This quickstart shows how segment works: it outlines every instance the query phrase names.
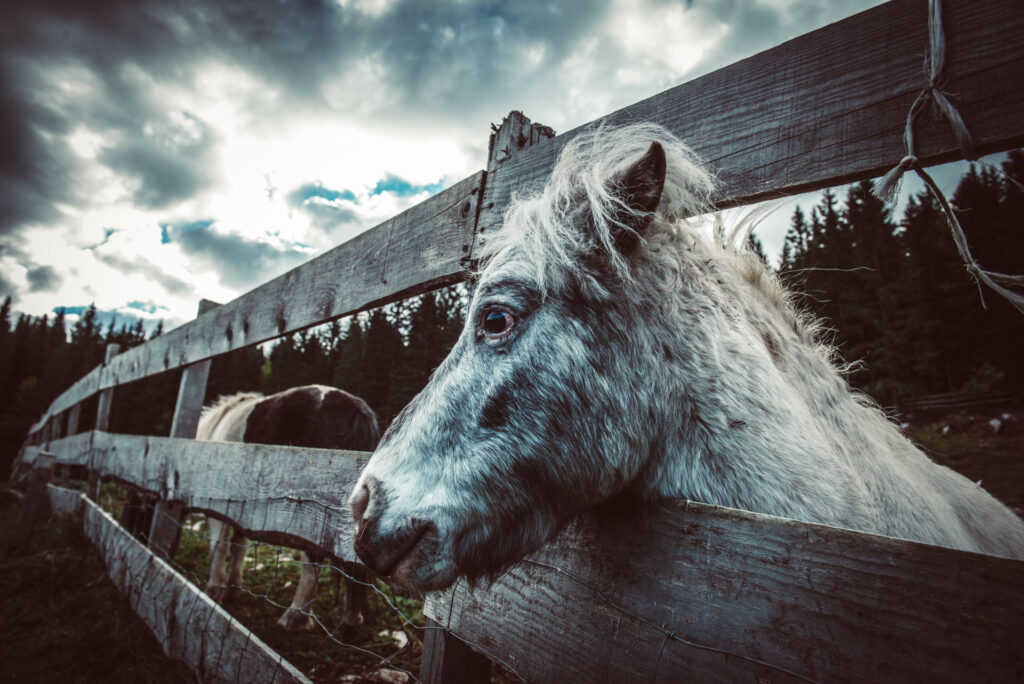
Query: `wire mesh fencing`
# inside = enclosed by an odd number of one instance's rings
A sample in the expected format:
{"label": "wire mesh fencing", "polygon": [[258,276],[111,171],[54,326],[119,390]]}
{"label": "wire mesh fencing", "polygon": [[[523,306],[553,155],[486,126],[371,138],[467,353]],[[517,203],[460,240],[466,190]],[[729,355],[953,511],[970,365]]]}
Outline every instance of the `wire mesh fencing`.
{"label": "wire mesh fencing", "polygon": [[[422,599],[398,595],[383,581],[357,573],[352,564],[322,560],[307,560],[307,556],[293,549],[258,541],[240,540],[237,533],[220,542],[242,557],[242,573],[226,587],[222,607],[284,658],[315,682],[419,682],[419,666],[426,630],[443,629],[424,620]],[[210,583],[212,538],[208,516],[191,512],[179,520],[169,515],[164,518],[179,528],[179,541],[174,555],[167,561],[176,571],[202,590]],[[131,489],[113,481],[101,484],[98,504],[116,518],[122,517],[131,495]],[[366,594],[361,624],[351,624],[346,613],[346,599],[361,588]],[[309,599],[295,606],[296,592],[302,582],[303,569],[314,571],[316,585]],[[502,682],[526,681],[507,665],[497,661],[491,681]],[[282,615],[297,607],[306,619],[301,629],[286,630],[280,625]],[[484,647],[458,637],[472,647]],[[225,554],[228,564],[233,553]]]}

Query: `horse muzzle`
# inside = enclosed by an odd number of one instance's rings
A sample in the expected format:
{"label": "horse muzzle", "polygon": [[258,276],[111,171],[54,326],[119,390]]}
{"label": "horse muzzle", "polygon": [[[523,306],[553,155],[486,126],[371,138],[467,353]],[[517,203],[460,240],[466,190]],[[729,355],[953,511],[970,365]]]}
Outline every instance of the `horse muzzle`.
{"label": "horse muzzle", "polygon": [[400,589],[420,593],[442,587],[435,578],[440,537],[436,523],[431,519],[415,517],[398,518],[389,515],[382,487],[374,478],[367,478],[356,489],[349,501],[357,526],[354,538],[354,550],[365,565],[376,574]]}

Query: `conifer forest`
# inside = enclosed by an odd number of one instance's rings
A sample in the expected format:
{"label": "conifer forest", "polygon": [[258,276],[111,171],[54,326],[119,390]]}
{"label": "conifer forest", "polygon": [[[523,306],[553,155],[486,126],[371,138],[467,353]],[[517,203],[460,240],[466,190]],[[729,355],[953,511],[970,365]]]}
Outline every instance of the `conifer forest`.
{"label": "conifer forest", "polygon": [[[834,346],[850,383],[887,407],[909,399],[942,392],[1016,392],[1024,383],[1024,317],[994,292],[980,288],[965,269],[936,201],[925,191],[911,197],[900,217],[894,215],[872,194],[870,182],[860,182],[839,191],[824,191],[815,207],[795,209],[778,262],[779,275],[797,295],[796,304],[827,321],[823,341]],[[243,349],[213,359],[205,400],[240,391],[275,392],[298,384],[321,383],[337,386],[364,398],[377,412],[384,428],[422,387],[461,333],[468,296],[466,285],[456,285],[259,346]],[[141,322],[101,325],[93,305],[68,326],[62,310],[50,316],[14,315],[9,296],[0,310],[0,465],[6,474],[28,430],[57,395],[102,361],[107,343],[118,343],[123,351],[161,333],[160,327],[147,335]],[[999,168],[972,164],[951,198],[977,262],[987,270],[1008,273],[1024,272],[1024,151],[1011,152]],[[169,430],[181,370],[135,382],[116,390],[110,426],[113,432],[166,435]],[[86,404],[79,429],[88,429],[94,411]],[[765,256],[758,240],[752,246]]]}

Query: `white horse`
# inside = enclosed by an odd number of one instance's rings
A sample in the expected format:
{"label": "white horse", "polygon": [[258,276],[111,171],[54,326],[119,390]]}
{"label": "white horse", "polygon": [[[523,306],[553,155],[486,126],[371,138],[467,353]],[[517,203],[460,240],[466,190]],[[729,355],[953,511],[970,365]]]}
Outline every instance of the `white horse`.
{"label": "white horse", "polygon": [[[222,398],[202,411],[196,439],[210,441],[237,441],[254,443],[371,451],[380,437],[376,415],[363,400],[339,389],[317,385],[290,389],[268,397],[252,393],[244,393]],[[240,586],[249,541],[238,529],[231,540],[232,526],[209,517],[211,565],[206,591],[216,601],[223,602],[232,590]],[[314,625],[308,609],[316,595],[320,557],[313,558],[301,551],[301,573],[299,582],[291,605],[278,621],[278,625],[289,631],[308,629]],[[345,563],[346,572],[356,580],[346,579],[346,608],[343,624],[349,626],[361,624],[366,603],[364,583],[370,579],[361,565]]]}
{"label": "white horse", "polygon": [[647,499],[688,499],[996,555],[1024,558],[1024,523],[978,485],[929,459],[867,398],[850,389],[809,317],[795,309],[778,279],[749,252],[706,238],[685,218],[707,211],[714,183],[683,143],[657,125],[591,129],[566,145],[543,192],[513,203],[497,236],[490,236],[463,334],[429,383],[392,424],[349,498],[358,527],[354,548],[369,567],[407,590],[430,591],[451,585],[459,576],[493,578],[559,532],[576,513],[619,494]]}

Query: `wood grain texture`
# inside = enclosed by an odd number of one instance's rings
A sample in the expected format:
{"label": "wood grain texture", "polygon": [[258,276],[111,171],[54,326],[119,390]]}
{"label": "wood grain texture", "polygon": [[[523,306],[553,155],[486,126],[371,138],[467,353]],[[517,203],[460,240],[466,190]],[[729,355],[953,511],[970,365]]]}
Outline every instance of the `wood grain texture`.
{"label": "wood grain texture", "polygon": [[[489,655],[505,661],[531,682],[567,678],[583,681],[651,681],[659,677],[691,676],[695,681],[960,681],[980,678],[994,681],[1024,677],[1024,651],[1018,648],[1018,636],[1024,628],[1024,563],[692,503],[643,514],[599,509],[573,524],[562,536],[487,590],[468,591],[465,586],[429,597],[426,614]],[[165,487],[188,506],[234,522],[255,538],[355,560],[351,548],[352,523],[344,500],[369,454],[92,433],[92,467],[152,491]],[[59,459],[81,460],[82,442],[70,438],[53,443]]]}
{"label": "wood grain texture", "polygon": [[430,618],[425,618],[425,627],[419,677],[422,684],[443,684],[447,683],[470,684],[488,684],[491,680],[491,661],[486,657],[474,651],[461,640]]}
{"label": "wood grain texture", "polygon": [[198,680],[213,682],[311,682],[304,675],[233,618],[204,593],[138,542],[101,509],[82,495],[50,486],[50,499],[54,507],[81,517],[84,533],[94,544],[103,558],[111,578],[137,614],[146,624],[169,657],[182,661],[196,673]]}
{"label": "wood grain texture", "polygon": [[[189,439],[195,439],[202,410],[212,360],[207,359],[185,366],[181,375],[170,432],[171,437]],[[172,559],[179,540],[184,507],[181,502],[168,498],[169,491],[161,490],[154,504],[151,525],[146,536],[147,544],[161,559]],[[199,304],[197,316],[216,309],[220,304],[203,298]]]}
{"label": "wood grain texture", "polygon": [[350,561],[357,561],[352,548],[353,521],[346,500],[368,458],[368,453],[125,435],[91,432],[52,443],[58,462],[80,463],[87,458],[90,469],[100,472],[104,478],[114,478],[180,502],[188,509],[198,510],[232,522],[254,540],[285,545]]}
{"label": "wood grain texture", "polygon": [[[927,49],[927,0],[894,0],[813,32],[632,105],[600,119],[609,123],[656,122],[683,138],[721,179],[720,206],[729,206],[831,186],[883,174],[905,155],[901,136],[909,108],[924,84],[922,65]],[[1024,143],[1024,6],[1019,0],[945,0],[942,4],[947,45],[946,85],[981,153],[1000,151]],[[583,126],[518,154],[488,176],[479,225],[486,231],[499,230],[511,193],[540,187],[549,176],[558,152]],[[916,127],[917,156],[927,165],[961,158],[949,125],[943,120],[925,115]]]}
{"label": "wood grain texture", "polygon": [[51,442],[48,450],[54,454],[60,464],[67,464],[89,466],[91,461],[91,453],[94,434],[100,434],[95,431],[87,431],[75,435]]}
{"label": "wood grain texture", "polygon": [[906,682],[1023,681],[1024,657],[1019,638],[1024,631],[1024,563],[690,502],[643,514],[599,509],[576,522],[553,543],[519,565],[489,589],[470,590],[462,583],[447,592],[429,596],[424,613],[489,654],[503,659],[528,681],[646,682],[659,681],[740,682]]}

